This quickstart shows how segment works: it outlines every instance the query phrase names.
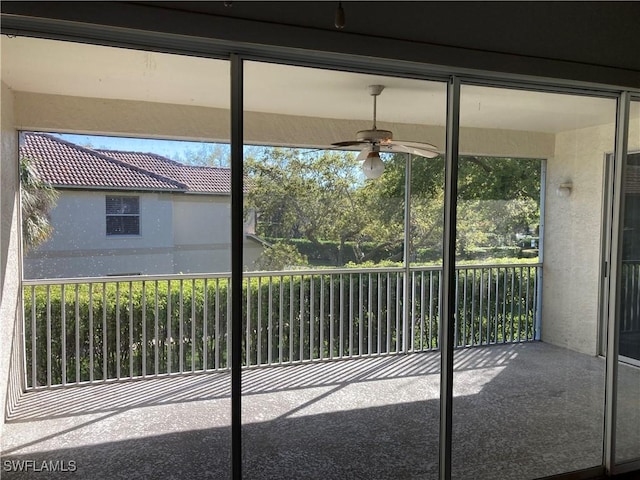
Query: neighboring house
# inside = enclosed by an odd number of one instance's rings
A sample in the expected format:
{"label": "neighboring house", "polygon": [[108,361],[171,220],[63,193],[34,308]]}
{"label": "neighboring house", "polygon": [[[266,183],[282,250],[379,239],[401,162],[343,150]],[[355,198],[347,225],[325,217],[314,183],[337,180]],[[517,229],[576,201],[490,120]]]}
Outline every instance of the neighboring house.
{"label": "neighboring house", "polygon": [[[22,133],[20,155],[33,158],[39,177],[59,191],[58,205],[51,211],[52,237],[28,253],[24,260],[24,278],[74,277],[137,274],[211,273],[230,271],[230,169],[185,165],[155,154],[91,149],[79,146],[48,134],[36,133]],[[244,242],[244,261],[246,269],[251,270],[265,243],[255,236],[249,225]]]}

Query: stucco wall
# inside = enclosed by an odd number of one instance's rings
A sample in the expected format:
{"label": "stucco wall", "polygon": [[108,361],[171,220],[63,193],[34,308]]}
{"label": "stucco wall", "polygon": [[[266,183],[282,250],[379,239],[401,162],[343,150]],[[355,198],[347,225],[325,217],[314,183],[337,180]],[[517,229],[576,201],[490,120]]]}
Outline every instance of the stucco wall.
{"label": "stucco wall", "polygon": [[[88,276],[146,273],[173,273],[172,253],[173,241],[171,195],[152,193],[136,193],[99,191],[91,192],[68,190],[62,190],[56,206],[51,213],[51,219],[54,230],[51,238],[28,255],[24,262],[25,278]],[[105,195],[138,195],[140,199],[140,236],[106,236]]]}
{"label": "stucco wall", "polygon": [[534,132],[513,130],[460,127],[460,141],[459,150],[460,154],[468,154],[492,156],[513,156],[523,158],[529,158],[546,159],[553,155],[555,146],[555,137],[553,133]]}
{"label": "stucco wall", "polygon": [[227,141],[230,137],[229,110],[205,107],[111,99],[104,99],[57,95],[50,95],[27,92],[16,92],[16,127],[22,130],[41,130],[67,132],[79,132],[134,136],[153,138],[163,137],[170,135],[176,139]]}
{"label": "stucco wall", "polygon": [[175,233],[176,251],[174,257],[174,271],[178,273],[229,272],[231,263],[230,226],[230,201],[228,196],[217,196],[185,195],[181,197],[175,196],[174,207],[173,228]]}
{"label": "stucco wall", "polygon": [[[50,214],[54,231],[50,239],[29,253],[24,260],[25,278],[54,278],[84,276],[99,276],[121,274],[159,274],[229,272],[231,255],[230,232],[230,205],[228,196],[192,195],[177,194],[62,190],[56,206]],[[120,236],[106,236],[105,207],[105,195],[138,195],[140,199],[140,235]],[[251,269],[262,248],[258,242],[248,239],[244,243],[246,269]]]}
{"label": "stucco wall", "polygon": [[[16,393],[17,384],[10,382],[11,353],[15,343],[18,354],[20,350],[17,332],[20,303],[19,281],[20,275],[20,249],[18,232],[19,210],[17,160],[17,135],[13,123],[13,113],[14,103],[13,94],[3,81],[0,85],[1,124],[0,137],[1,146],[0,168],[0,334],[0,428],[4,424],[7,395],[12,396]],[[20,368],[20,361],[15,364]]]}
{"label": "stucco wall", "polygon": [[[600,286],[602,272],[601,249],[602,244],[605,156],[614,151],[615,126],[612,124],[564,132],[556,134],[555,153],[547,162],[547,181],[544,250],[542,337],[544,341],[593,355],[597,354]],[[559,197],[556,192],[559,184],[568,181],[574,183],[570,197]]]}
{"label": "stucco wall", "polygon": [[[231,268],[231,219],[230,196],[175,195],[174,200],[174,235],[176,248],[174,255],[174,272],[179,273],[229,272]],[[245,239],[243,246],[243,261],[245,270],[251,270],[255,268],[254,264],[263,249],[259,243],[251,239]]]}
{"label": "stucco wall", "polygon": [[[183,195],[172,195],[173,221],[173,273],[208,273],[231,272],[231,213],[230,196],[226,195],[211,196],[211,195],[187,194]],[[245,239],[243,243],[243,262],[245,270],[253,270],[255,261],[263,250],[262,244],[250,239]]]}
{"label": "stucco wall", "polygon": [[176,246],[204,245],[212,243],[219,244],[228,244],[230,240],[231,220],[230,197],[226,195],[222,196],[206,196],[194,194],[175,196],[173,206],[174,210],[173,223],[175,242]]}

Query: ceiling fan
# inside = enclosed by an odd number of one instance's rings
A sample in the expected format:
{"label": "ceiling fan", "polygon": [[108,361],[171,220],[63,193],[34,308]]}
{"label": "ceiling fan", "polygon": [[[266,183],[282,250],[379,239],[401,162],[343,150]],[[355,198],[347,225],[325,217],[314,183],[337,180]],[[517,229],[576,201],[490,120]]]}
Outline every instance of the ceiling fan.
{"label": "ceiling fan", "polygon": [[373,125],[371,129],[358,131],[356,135],[356,140],[333,143],[332,145],[336,147],[349,147],[359,145],[365,146],[356,159],[363,162],[362,167],[364,173],[367,178],[374,179],[379,177],[384,172],[384,164],[380,158],[380,152],[384,152],[407,153],[428,158],[433,158],[439,155],[436,146],[427,143],[403,141],[393,141],[393,132],[386,130],[378,129],[376,125],[376,104],[377,96],[381,94],[385,87],[384,85],[370,85],[368,88],[369,92],[373,97]]}

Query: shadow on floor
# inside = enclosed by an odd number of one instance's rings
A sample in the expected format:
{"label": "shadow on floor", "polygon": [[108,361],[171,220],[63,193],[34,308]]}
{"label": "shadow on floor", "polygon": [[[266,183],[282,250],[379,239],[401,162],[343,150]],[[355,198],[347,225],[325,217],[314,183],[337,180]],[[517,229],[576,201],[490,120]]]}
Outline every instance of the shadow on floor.
{"label": "shadow on floor", "polygon": [[[438,353],[425,354],[377,358],[246,371],[243,375],[243,431],[244,477],[251,480],[276,479],[437,479],[438,431]],[[134,479],[174,478],[179,479],[228,478],[230,434],[226,394],[219,385],[228,383],[227,373],[34,393],[26,396],[13,423],[6,426],[13,432],[2,462],[3,479],[47,478]],[[543,344],[529,344],[457,351],[454,380],[454,474],[455,478],[516,480],[550,475],[600,465],[602,444],[603,361]],[[42,462],[52,461],[67,467],[74,461],[77,471],[49,473],[7,472],[6,467],[28,460],[41,468]],[[47,426],[52,435],[36,434],[32,442],[20,442],[21,433]],[[180,426],[179,431],[157,434],[156,426]]]}
{"label": "shadow on floor", "polygon": [[[139,380],[103,383],[45,390],[31,391],[23,395],[9,417],[7,422],[18,422],[115,411],[148,406],[209,400],[230,397],[230,372],[224,371],[183,376],[162,377]],[[243,372],[243,396],[258,394],[326,386],[335,386],[360,382],[399,378],[421,377],[427,375],[439,375],[439,351],[430,351],[406,355],[395,355],[357,359],[248,369]],[[459,372],[507,365],[523,349],[531,345],[504,345],[499,348],[475,348],[457,351],[455,369]]]}
{"label": "shadow on floor", "polygon": [[[425,401],[298,417],[282,417],[271,421],[246,424],[243,428],[244,460],[244,478],[257,479],[437,479],[438,429],[438,400]],[[455,405],[459,414],[456,419],[454,460],[457,478],[517,479],[537,477],[596,465],[599,461],[598,450],[599,435],[586,420],[577,425],[570,418],[572,432],[566,431],[557,416],[540,411],[532,419],[523,402],[520,413],[505,404],[488,405],[481,411],[474,410],[480,401],[476,398],[458,398]],[[170,478],[191,479],[228,479],[230,430],[227,426],[112,442],[108,442],[77,448],[65,448],[20,455],[8,455],[3,458],[3,468],[10,462],[33,460],[36,466],[52,460],[68,467],[72,461],[78,469],[74,472],[38,473],[2,472],[5,479],[45,478],[138,479]],[[580,441],[567,441],[576,434],[580,433]]]}

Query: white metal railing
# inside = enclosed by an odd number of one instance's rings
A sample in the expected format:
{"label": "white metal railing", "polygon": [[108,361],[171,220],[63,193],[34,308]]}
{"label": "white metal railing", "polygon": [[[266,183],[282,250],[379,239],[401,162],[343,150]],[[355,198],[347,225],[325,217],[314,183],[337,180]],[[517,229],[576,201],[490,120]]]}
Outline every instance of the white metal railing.
{"label": "white metal railing", "polygon": [[[228,369],[231,346],[229,274],[205,274],[30,280],[23,280],[26,388],[30,389],[55,386]],[[251,367],[412,352],[438,348],[439,332],[441,271],[439,267],[412,267],[408,271],[404,268],[340,269],[245,273],[243,281],[243,357],[245,367]],[[539,329],[538,307],[540,264],[462,265],[457,270],[455,345],[459,347],[535,340]]]}

